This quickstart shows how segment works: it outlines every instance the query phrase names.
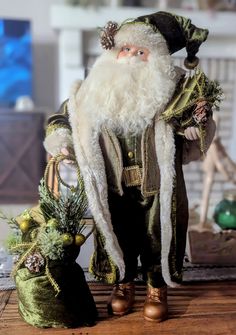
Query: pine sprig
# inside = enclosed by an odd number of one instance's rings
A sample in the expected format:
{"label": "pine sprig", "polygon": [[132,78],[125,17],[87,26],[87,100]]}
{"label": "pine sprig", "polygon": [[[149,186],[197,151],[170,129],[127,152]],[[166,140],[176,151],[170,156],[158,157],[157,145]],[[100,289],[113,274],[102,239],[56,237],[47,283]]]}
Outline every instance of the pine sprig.
{"label": "pine sprig", "polygon": [[216,107],[214,108],[219,109],[220,102],[222,101],[224,97],[222,88],[220,86],[219,82],[216,80],[210,80],[203,72],[198,69],[197,71],[196,69],[196,79],[198,75],[197,89],[193,92],[192,96],[192,100],[193,102],[196,98],[196,102],[200,97],[201,100],[204,99],[207,101],[211,108]]}
{"label": "pine sprig", "polygon": [[53,193],[46,185],[44,180],[41,180],[39,188],[40,201],[39,201],[41,209],[46,221],[52,218],[54,218],[58,221],[59,225],[58,229],[63,232],[69,232],[73,234],[80,232],[83,228],[84,225],[81,220],[87,209],[87,199],[85,193],[83,189],[77,189],[73,192],[68,189],[67,195],[60,195],[60,197],[56,197]]}
{"label": "pine sprig", "polygon": [[205,89],[205,95],[208,101],[211,103],[212,107],[214,107],[217,109],[219,109],[220,104],[224,97],[223,91],[218,82],[219,81],[213,80],[215,81],[209,81],[208,84]]}
{"label": "pine sprig", "polygon": [[[12,247],[14,247],[20,243],[21,243],[22,239],[22,233],[19,227],[19,225],[16,219],[12,217],[9,217],[6,215],[0,210],[0,219],[1,219],[7,222],[7,223],[10,227],[12,231],[11,236],[10,234],[6,240],[5,239],[4,245],[10,254],[13,254],[12,249]],[[19,251],[18,254],[20,253]]]}
{"label": "pine sprig", "polygon": [[39,189],[39,194],[40,198],[39,202],[42,213],[44,217],[45,221],[47,221],[52,217],[54,217],[54,213],[56,216],[56,211],[57,207],[56,202],[57,204],[57,200],[55,196],[54,197],[51,191],[50,193],[47,187],[46,187],[44,179],[43,178],[40,182]]}
{"label": "pine sprig", "polygon": [[15,230],[19,230],[19,226],[17,220],[15,218],[11,217],[9,217],[2,212],[2,210],[0,210],[0,219],[1,219],[7,222],[11,228]]}
{"label": "pine sprig", "polygon": [[78,233],[81,229],[82,227],[80,222],[83,216],[87,209],[87,200],[83,191],[78,191],[74,193],[75,192],[68,191],[71,193],[65,197],[66,196],[61,196],[58,202],[58,204],[61,210],[60,213],[61,222],[61,226],[66,230],[70,231],[74,233]]}
{"label": "pine sprig", "polygon": [[15,247],[22,243],[22,237],[19,235],[12,233],[12,234],[8,236],[4,244],[10,254],[14,254],[16,253],[20,254],[21,253],[20,250],[17,250],[17,252],[15,252]]}
{"label": "pine sprig", "polygon": [[61,237],[61,235],[57,230],[53,229],[48,229],[50,230],[43,230],[39,233],[37,238],[39,247],[41,252],[42,252],[43,256],[47,257],[52,260],[62,259],[64,255],[63,241]]}

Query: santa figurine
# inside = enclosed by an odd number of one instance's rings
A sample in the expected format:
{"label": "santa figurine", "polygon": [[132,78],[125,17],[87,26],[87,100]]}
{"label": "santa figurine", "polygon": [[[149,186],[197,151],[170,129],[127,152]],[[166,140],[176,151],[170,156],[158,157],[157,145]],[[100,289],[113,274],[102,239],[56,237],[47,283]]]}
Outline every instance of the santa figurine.
{"label": "santa figurine", "polygon": [[[174,287],[181,283],[188,219],[188,202],[183,174],[182,165],[200,157],[202,153],[200,135],[204,128],[205,152],[214,137],[215,127],[209,102],[197,90],[198,84],[188,86],[189,80],[184,69],[174,66],[171,54],[185,47],[187,54],[184,65],[189,69],[194,69],[198,63],[196,55],[202,42],[206,40],[209,31],[195,27],[189,19],[165,12],[159,12],[126,21],[119,25],[114,22],[108,22],[101,32],[101,43],[104,50],[95,63],[85,80],[76,84],[73,89],[70,98],[62,105],[60,113],[50,117],[44,146],[51,155],[74,153],[82,175],[90,209],[96,226],[95,237],[95,249],[90,266],[90,271],[99,279],[115,285],[108,301],[108,311],[115,315],[123,315],[131,311],[135,298],[135,285],[134,281],[137,276],[138,258],[140,257],[141,269],[147,288],[147,296],[144,304],[143,313],[146,320],[160,322],[168,318],[167,286]],[[173,100],[182,104],[184,113],[175,117]],[[164,117],[167,110],[173,112],[169,121]],[[192,89],[191,96],[187,95]]]}

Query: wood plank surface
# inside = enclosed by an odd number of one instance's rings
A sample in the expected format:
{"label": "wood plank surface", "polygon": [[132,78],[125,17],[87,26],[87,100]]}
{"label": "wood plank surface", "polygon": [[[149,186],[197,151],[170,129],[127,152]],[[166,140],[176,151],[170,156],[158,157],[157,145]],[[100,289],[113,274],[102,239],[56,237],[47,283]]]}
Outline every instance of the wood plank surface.
{"label": "wood plank surface", "polygon": [[236,335],[236,281],[225,282],[197,283],[184,285],[179,288],[168,290],[169,312],[169,318],[166,322],[158,323],[148,322],[143,319],[142,310],[145,297],[145,286],[141,285],[137,285],[136,290],[136,302],[131,313],[122,317],[109,316],[107,313],[106,302],[111,290],[111,286],[98,283],[90,283],[89,285],[96,302],[99,314],[98,322],[95,326],[72,329],[38,329],[26,324],[20,317],[17,310],[17,296],[15,291],[4,291],[0,292],[0,335],[90,335],[94,334],[101,335],[128,335],[132,334],[143,335],[196,335]]}

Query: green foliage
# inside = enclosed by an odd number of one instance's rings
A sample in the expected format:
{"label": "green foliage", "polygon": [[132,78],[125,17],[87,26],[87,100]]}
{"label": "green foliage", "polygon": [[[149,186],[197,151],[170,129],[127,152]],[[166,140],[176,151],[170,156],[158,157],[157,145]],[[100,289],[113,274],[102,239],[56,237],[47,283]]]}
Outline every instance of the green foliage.
{"label": "green foliage", "polygon": [[81,232],[84,227],[84,225],[81,220],[87,209],[87,199],[85,193],[83,189],[77,189],[73,192],[68,189],[67,195],[60,195],[60,198],[53,195],[46,185],[44,180],[41,180],[39,188],[40,199],[39,203],[43,214],[46,221],[52,218],[57,220],[59,224],[58,229],[63,233],[70,232],[68,233],[75,234]]}
{"label": "green foliage", "polygon": [[216,81],[209,81],[207,86],[206,84],[205,95],[205,96],[207,99],[212,105],[212,107],[214,107],[217,109],[219,109],[220,104],[223,99],[224,96],[223,91],[218,82]]}
{"label": "green foliage", "polygon": [[11,251],[14,249],[12,248],[14,248],[21,243],[22,243],[22,238],[20,234],[15,234],[13,233],[9,235],[4,243],[7,249],[10,254],[20,253],[20,250],[19,250],[16,252]]}
{"label": "green foliage", "polygon": [[[0,218],[6,220],[13,229],[14,233],[9,238],[7,242],[10,252],[20,255],[20,259],[16,266],[16,270],[24,262],[30,252],[39,251],[46,259],[53,260],[63,260],[63,258],[68,256],[68,247],[66,253],[65,252],[66,247],[63,238],[64,233],[69,233],[73,239],[76,234],[81,233],[84,228],[84,224],[81,220],[87,208],[87,198],[83,186],[82,180],[78,178],[80,187],[74,188],[67,188],[67,193],[59,196],[55,195],[47,186],[44,179],[42,179],[39,186],[39,203],[40,209],[35,207],[34,210],[26,210],[21,214],[20,219],[22,221],[19,225],[15,218],[9,218],[0,211]],[[30,222],[29,227],[26,226],[25,230],[19,229],[24,220]]]}
{"label": "green foliage", "polygon": [[56,229],[52,229],[46,228],[46,229],[40,232],[39,233],[37,238],[38,240],[38,245],[42,253],[45,257],[47,257],[52,260],[62,259],[64,255],[63,241],[61,237],[61,234]]}
{"label": "green foliage", "polygon": [[194,91],[193,92],[192,97],[192,101],[196,100],[196,103],[200,97],[201,101],[203,99],[207,101],[211,108],[215,108],[219,109],[220,102],[222,101],[223,97],[223,91],[218,82],[218,81],[214,80],[210,80],[203,72],[198,69],[197,69],[194,77],[196,78],[197,82],[196,90]]}
{"label": "green foliage", "polygon": [[13,230],[20,231],[18,223],[15,218],[10,217],[6,216],[0,209],[0,219],[1,219],[7,222],[9,225]]}
{"label": "green foliage", "polygon": [[[11,217],[9,217],[6,215],[0,210],[0,219],[6,221],[12,230],[12,232],[7,238],[4,242],[4,245],[10,254],[13,253],[15,254],[15,252],[12,252],[12,247],[14,247],[20,243],[22,242],[22,233],[19,227],[19,225],[15,218]],[[21,251],[16,252],[19,254],[20,252]]]}

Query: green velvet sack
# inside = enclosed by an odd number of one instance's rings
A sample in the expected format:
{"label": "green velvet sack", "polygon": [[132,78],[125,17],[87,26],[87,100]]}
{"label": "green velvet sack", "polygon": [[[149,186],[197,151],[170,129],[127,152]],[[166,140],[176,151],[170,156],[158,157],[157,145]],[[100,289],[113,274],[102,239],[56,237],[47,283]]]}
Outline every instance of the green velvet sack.
{"label": "green velvet sack", "polygon": [[[9,250],[18,255],[18,259],[13,270],[19,302],[19,311],[23,319],[28,323],[37,327],[64,327],[91,326],[95,324],[97,316],[96,306],[88,286],[82,269],[76,261],[82,245],[93,231],[91,230],[87,236],[83,235],[84,224],[82,218],[87,208],[87,200],[82,180],[78,171],[78,183],[76,187],[67,185],[60,177],[58,165],[66,157],[61,155],[52,159],[47,166],[44,177],[41,181],[39,188],[39,206],[25,211],[19,217],[10,220],[10,224],[15,227],[15,235],[9,241]],[[58,183],[66,187],[66,192],[54,192],[49,186],[47,181],[51,166],[55,171]]]}
{"label": "green velvet sack", "polygon": [[90,326],[94,325],[97,315],[96,306],[85,279],[83,271],[76,262],[65,264],[55,264],[50,267],[50,273],[60,288],[60,293],[56,294],[54,289],[48,277],[44,272],[36,274],[32,274],[27,268],[22,268],[17,271],[15,276],[18,298],[19,313],[26,322],[37,327],[67,327]]}

